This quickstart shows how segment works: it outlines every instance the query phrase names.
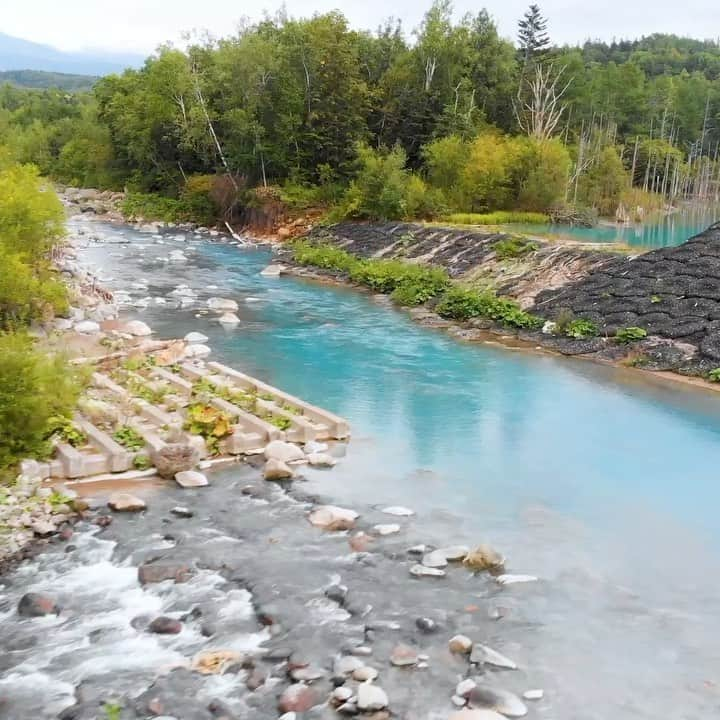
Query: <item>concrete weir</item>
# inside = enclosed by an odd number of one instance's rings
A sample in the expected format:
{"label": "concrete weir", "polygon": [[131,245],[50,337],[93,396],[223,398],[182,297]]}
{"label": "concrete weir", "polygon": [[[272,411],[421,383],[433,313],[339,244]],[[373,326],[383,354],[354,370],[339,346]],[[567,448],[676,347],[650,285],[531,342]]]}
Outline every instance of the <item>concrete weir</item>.
{"label": "concrete weir", "polygon": [[[71,439],[58,440],[52,460],[39,464],[39,475],[45,479],[90,480],[96,477],[145,477],[151,474],[155,461],[168,445],[186,445],[197,451],[197,457],[221,462],[260,452],[272,440],[284,440],[301,444],[317,440],[346,440],[351,431],[346,420],[250,376],[219,363],[195,359],[170,362],[163,354],[133,352],[111,362],[97,361],[91,383],[72,423],[78,432]],[[217,433],[201,423],[216,422]]]}

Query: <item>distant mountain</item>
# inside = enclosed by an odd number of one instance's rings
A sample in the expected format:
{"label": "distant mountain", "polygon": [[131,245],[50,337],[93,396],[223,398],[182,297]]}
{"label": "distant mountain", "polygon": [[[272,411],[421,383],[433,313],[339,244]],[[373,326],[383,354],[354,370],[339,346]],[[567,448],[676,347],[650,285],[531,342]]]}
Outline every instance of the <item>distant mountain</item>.
{"label": "distant mountain", "polygon": [[0,71],[0,84],[7,83],[20,87],[37,89],[56,88],[69,91],[77,91],[90,90],[99,77],[95,76],[70,74],[33,70],[12,70],[8,71]]}
{"label": "distant mountain", "polygon": [[49,72],[97,76],[120,72],[129,67],[139,67],[144,61],[144,57],[135,54],[109,53],[97,51],[65,52],[51,46],[33,42],[0,33],[0,71],[17,70],[37,70]]}

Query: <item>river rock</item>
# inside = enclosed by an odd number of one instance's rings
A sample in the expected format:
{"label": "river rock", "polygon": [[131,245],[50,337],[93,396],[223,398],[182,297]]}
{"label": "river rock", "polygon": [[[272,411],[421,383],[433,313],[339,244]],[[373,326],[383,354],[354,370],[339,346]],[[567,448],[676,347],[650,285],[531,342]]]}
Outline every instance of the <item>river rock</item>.
{"label": "river rock", "polygon": [[501,668],[514,670],[517,669],[517,664],[500,653],[487,646],[477,643],[473,646],[470,658],[470,662],[476,664],[486,664]]}
{"label": "river rock", "polygon": [[266,462],[263,473],[264,479],[270,481],[276,481],[289,479],[294,476],[294,472],[284,461],[272,458]]}
{"label": "river rock", "polygon": [[218,320],[218,322],[224,325],[236,325],[240,323],[240,319],[235,313],[231,312],[224,312]]}
{"label": "river rock", "polygon": [[337,460],[327,453],[311,453],[307,455],[307,461],[311,466],[329,468],[336,466]]}
{"label": "river rock", "polygon": [[356,520],[359,516],[357,513],[351,510],[330,505],[318,507],[310,513],[309,518],[310,523],[316,527],[331,531],[349,530],[353,528]]}
{"label": "river rock", "polygon": [[208,307],[212,310],[224,312],[236,312],[239,308],[238,304],[236,301],[229,299],[215,297],[208,299],[207,303]]}
{"label": "river rock", "polygon": [[482,708],[492,710],[510,718],[523,717],[528,711],[526,706],[518,696],[509,691],[490,687],[486,685],[478,685],[468,694],[468,700],[470,705],[475,708]]}
{"label": "river rock", "polygon": [[108,502],[108,506],[113,510],[119,512],[132,512],[144,510],[146,506],[145,502],[141,499],[129,493],[119,492],[115,492],[110,495]]}
{"label": "river rock", "polygon": [[506,585],[526,583],[534,582],[538,580],[537,576],[520,574],[501,574],[496,579],[497,583],[501,585]]}
{"label": "river rock", "polygon": [[194,513],[191,509],[183,506],[176,506],[171,509],[171,513],[177,517],[184,518],[189,518],[193,517]]}
{"label": "river rock", "polygon": [[260,275],[268,277],[279,277],[285,268],[284,266],[277,264],[270,264],[263,269],[260,273]]}
{"label": "river rock", "polygon": [[386,536],[400,532],[401,528],[399,524],[378,524],[373,527],[373,530],[382,536]]}
{"label": "river rock", "polygon": [[124,324],[123,331],[131,335],[138,337],[144,337],[152,334],[151,328],[144,322],[137,320],[133,320]]}
{"label": "river rock", "polygon": [[184,338],[185,342],[189,344],[200,344],[208,342],[208,337],[202,333],[194,331],[186,334]]}
{"label": "river rock", "polygon": [[426,617],[418,617],[415,621],[416,627],[424,633],[428,634],[436,632],[438,628],[436,621],[430,618]]}
{"label": "river rock", "polygon": [[175,480],[177,484],[184,488],[190,488],[203,487],[209,484],[207,477],[202,473],[192,470],[185,470],[187,471],[182,471],[175,474]]}
{"label": "river rock", "polygon": [[377,678],[379,674],[378,670],[372,667],[368,666],[364,666],[359,668],[352,673],[352,678],[359,682],[373,681]]}
{"label": "river rock", "polygon": [[477,547],[468,553],[464,559],[463,564],[467,567],[474,570],[494,570],[504,566],[505,558],[491,547],[485,544],[482,544]]}
{"label": "river rock", "polygon": [[475,681],[469,678],[468,678],[461,681],[457,684],[455,692],[458,697],[467,698],[470,693],[477,685]]}
{"label": "river rock", "polygon": [[55,601],[51,596],[41,593],[32,592],[24,594],[18,603],[17,610],[18,614],[23,617],[38,617],[53,614],[58,615],[60,610]]}
{"label": "river rock", "polygon": [[159,476],[165,478],[172,478],[178,473],[191,470],[195,467],[200,458],[199,450],[191,445],[186,443],[168,443],[159,450],[153,453],[151,459]]}
{"label": "river rock", "polygon": [[444,568],[448,564],[445,556],[443,552],[439,550],[437,550],[423,556],[422,563],[425,567],[434,568]]}
{"label": "river rock", "polygon": [[260,670],[254,669],[248,676],[245,681],[245,685],[250,691],[254,691],[265,684],[266,680],[266,674]]}
{"label": "river rock", "polygon": [[322,669],[311,665],[298,668],[293,668],[290,672],[290,677],[297,682],[302,682],[311,683],[324,677],[325,673]]}
{"label": "river rock", "polygon": [[414,511],[408,508],[400,506],[391,506],[383,509],[382,512],[386,514],[397,516],[406,516],[406,517],[414,515]]}
{"label": "river rock", "polygon": [[364,712],[382,710],[388,706],[389,702],[388,696],[380,686],[369,683],[363,683],[358,686],[357,697],[357,708]]}
{"label": "river rock", "polygon": [[182,630],[182,623],[176,619],[164,616],[161,616],[156,618],[149,624],[148,629],[149,632],[157,634],[179,634]]}
{"label": "river rock", "polygon": [[291,443],[279,440],[273,440],[264,449],[265,458],[268,460],[272,459],[279,460],[285,463],[293,462],[297,462],[305,460],[305,453],[297,446]]}
{"label": "river rock", "polygon": [[336,704],[341,704],[346,702],[353,697],[353,691],[347,687],[342,686],[334,689],[331,695],[332,701]]}
{"label": "river rock", "polygon": [[544,696],[544,691],[541,689],[533,689],[523,692],[523,698],[527,700],[531,700],[533,701],[542,699]]}
{"label": "river rock", "polygon": [[191,572],[189,566],[181,564],[151,563],[146,563],[138,567],[138,579],[141,585],[145,585],[169,580],[173,580],[177,583],[185,582],[190,576]]}
{"label": "river rock", "polygon": [[241,665],[245,657],[242,653],[230,650],[211,650],[197,653],[193,658],[191,662],[191,670],[205,675],[214,674],[222,674],[231,668]]}
{"label": "river rock", "polygon": [[395,666],[405,666],[416,665],[419,659],[417,651],[411,647],[403,644],[399,644],[392,651],[390,659],[391,664]]}
{"label": "river rock", "polygon": [[[52,520],[38,519],[34,520],[30,526],[35,535],[42,537],[46,537],[55,533],[56,531],[56,525]],[[56,512],[60,510],[60,506],[56,506]]]}
{"label": "river rock", "polygon": [[340,677],[350,675],[355,671],[363,667],[364,667],[364,662],[357,657],[350,655],[344,655],[335,659],[333,666],[333,672],[335,676]]}
{"label": "river rock", "polygon": [[212,351],[210,347],[201,343],[187,345],[184,350],[184,357],[188,359],[195,359],[208,356]]}
{"label": "river rock", "polygon": [[84,320],[79,322],[74,325],[74,330],[79,333],[84,334],[95,334],[100,332],[100,326],[97,322],[89,320]]}
{"label": "river rock", "polygon": [[473,645],[473,643],[471,639],[464,635],[454,635],[449,641],[448,646],[452,653],[467,654],[471,652]]}
{"label": "river rock", "polygon": [[420,564],[415,564],[409,570],[410,574],[419,577],[444,577],[446,574],[444,570],[436,568],[427,567]]}
{"label": "river rock", "polygon": [[438,549],[437,552],[442,554],[448,562],[456,562],[463,561],[470,551],[467,546],[457,545],[459,546],[451,546]]}
{"label": "river rock", "polygon": [[282,712],[304,712],[312,708],[320,702],[320,698],[317,692],[313,688],[300,683],[289,686],[281,695],[278,702],[278,709]]}

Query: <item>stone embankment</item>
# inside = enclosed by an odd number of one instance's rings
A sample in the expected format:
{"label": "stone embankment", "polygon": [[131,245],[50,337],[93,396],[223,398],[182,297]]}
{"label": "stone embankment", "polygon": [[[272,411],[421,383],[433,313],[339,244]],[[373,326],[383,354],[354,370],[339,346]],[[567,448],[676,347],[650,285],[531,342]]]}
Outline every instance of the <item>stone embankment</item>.
{"label": "stone embankment", "polygon": [[[542,331],[514,330],[477,318],[465,323],[445,321],[434,313],[431,305],[410,310],[415,319],[429,326],[444,327],[459,338],[482,341],[490,334],[509,336],[564,354],[618,362],[653,371],[673,371],[684,375],[705,377],[720,365],[720,225],[716,225],[682,245],[631,256],[574,245],[560,245],[536,241],[536,247],[516,258],[499,258],[494,246],[508,235],[404,224],[368,224],[344,223],[326,228],[317,228],[307,235],[309,239],[335,244],[360,257],[392,257],[444,266],[454,280],[479,288],[486,287],[518,301],[523,308],[547,321]],[[574,320],[587,320],[595,327],[592,333],[574,338],[556,329]],[[617,333],[628,328],[639,328],[643,337],[617,340]]]}

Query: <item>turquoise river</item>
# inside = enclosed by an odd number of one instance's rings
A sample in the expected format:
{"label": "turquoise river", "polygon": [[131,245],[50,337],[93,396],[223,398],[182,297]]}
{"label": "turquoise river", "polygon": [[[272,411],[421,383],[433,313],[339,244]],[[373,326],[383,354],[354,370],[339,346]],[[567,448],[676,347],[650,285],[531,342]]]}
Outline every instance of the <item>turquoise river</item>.
{"label": "turquoise river", "polygon": [[[340,504],[391,503],[412,506],[431,537],[452,527],[450,542],[489,542],[507,554],[511,571],[536,574],[540,582],[514,589],[527,618],[527,663],[542,670],[547,692],[555,690],[587,713],[563,715],[560,705],[550,720],[719,717],[720,701],[720,395],[647,377],[637,372],[483,344],[466,344],[413,323],[406,313],[363,293],[292,278],[270,279],[258,274],[271,258],[270,252],[178,235],[155,237],[126,228],[96,225],[104,240],[81,251],[82,259],[96,267],[111,288],[127,290],[134,296],[163,297],[181,283],[196,289],[200,303],[183,308],[153,302],[130,313],[147,321],[160,337],[177,337],[195,329],[208,335],[214,356],[348,418],[353,430],[346,458],[332,473],[311,473],[310,486]],[[228,330],[197,310],[212,294],[238,300],[241,325]],[[182,249],[187,261],[169,261],[170,251]]]}

